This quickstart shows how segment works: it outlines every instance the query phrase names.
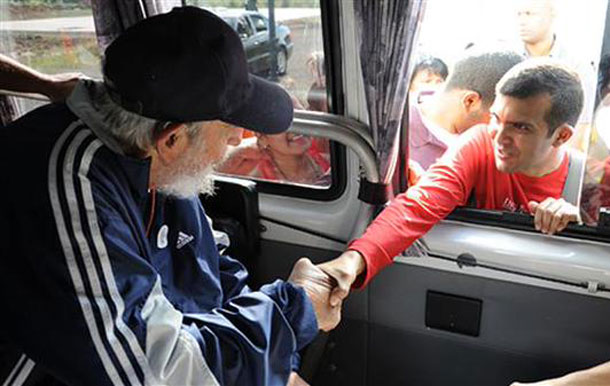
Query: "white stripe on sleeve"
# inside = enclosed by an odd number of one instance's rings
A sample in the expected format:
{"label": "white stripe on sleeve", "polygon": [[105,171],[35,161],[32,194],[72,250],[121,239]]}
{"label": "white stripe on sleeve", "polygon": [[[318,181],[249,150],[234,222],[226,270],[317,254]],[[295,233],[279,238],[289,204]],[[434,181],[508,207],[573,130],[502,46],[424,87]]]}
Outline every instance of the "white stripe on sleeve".
{"label": "white stripe on sleeve", "polygon": [[57,165],[59,153],[68,137],[82,122],[76,121],[64,132],[55,145],[51,154],[49,162],[49,172],[48,176],[49,188],[49,193],[59,238],[63,248],[66,261],[68,268],[86,324],[89,330],[92,340],[103,366],[111,381],[116,385],[124,385],[102,342],[100,334],[95,321],[90,301],[85,295],[84,284],[76,263],[74,252],[72,249],[59,199],[57,175],[58,171]]}

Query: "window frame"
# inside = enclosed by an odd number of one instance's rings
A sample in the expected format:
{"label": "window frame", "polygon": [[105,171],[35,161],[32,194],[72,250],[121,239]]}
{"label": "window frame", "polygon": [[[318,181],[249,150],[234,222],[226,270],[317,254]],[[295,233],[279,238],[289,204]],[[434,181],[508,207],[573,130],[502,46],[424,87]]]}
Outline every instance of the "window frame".
{"label": "window frame", "polygon": [[[326,81],[326,90],[328,97],[329,115],[344,115],[344,100],[342,75],[341,45],[339,19],[339,4],[331,0],[321,0],[320,4],[323,47],[325,59]],[[256,183],[257,190],[261,193],[319,201],[333,201],[342,196],[347,186],[347,159],[345,146],[330,140],[331,176],[331,185],[326,188],[317,188],[312,185],[311,187],[293,184],[289,182],[283,183],[266,180],[253,179],[248,177],[230,174],[225,175],[235,178],[247,179]],[[267,20],[264,16],[260,15],[263,19]]]}
{"label": "window frame", "polygon": [[[464,206],[458,206],[444,219],[466,223],[538,233],[534,226],[534,219],[532,215],[524,213],[482,209]],[[594,241],[606,243],[610,243],[610,226],[604,226],[601,220],[596,227],[575,223],[571,223],[562,231],[555,234],[555,236]],[[400,158],[399,162],[400,168],[400,181],[407,181],[406,173],[408,169],[404,162],[404,153],[403,149],[408,143],[407,123],[408,109],[406,109],[401,130]],[[600,52],[600,60],[606,51],[610,55],[610,1],[608,1],[606,12],[605,25]],[[584,176],[581,172],[578,183],[581,190],[584,182]],[[410,53],[410,62],[416,58],[416,50]],[[595,106],[599,104],[599,95],[596,95]],[[409,102],[409,96],[407,96],[407,106]]]}
{"label": "window frame", "polygon": [[[472,224],[524,231],[532,233],[541,233],[534,228],[534,220],[533,216],[524,213],[482,209],[466,207],[456,207],[445,219]],[[563,237],[594,241],[606,243],[610,243],[610,227],[599,226],[593,227],[574,223],[570,223],[564,230],[554,235]]]}

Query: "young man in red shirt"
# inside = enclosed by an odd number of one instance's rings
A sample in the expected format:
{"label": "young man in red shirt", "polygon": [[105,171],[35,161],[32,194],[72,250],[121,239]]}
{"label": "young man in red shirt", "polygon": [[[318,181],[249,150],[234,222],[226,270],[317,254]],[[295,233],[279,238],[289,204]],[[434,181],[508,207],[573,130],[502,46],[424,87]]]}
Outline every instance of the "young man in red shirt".
{"label": "young man in red shirt", "polygon": [[338,284],[331,296],[330,304],[339,304],[347,295],[355,280],[359,279],[355,286],[364,286],[383,268],[392,263],[394,257],[402,252],[458,206],[466,204],[470,196],[474,195],[478,208],[526,212],[534,215],[536,228],[547,234],[552,234],[565,228],[569,221],[578,221],[578,209],[561,198],[562,191],[568,175],[569,156],[563,145],[571,138],[583,104],[583,92],[580,80],[576,73],[548,60],[533,59],[514,66],[498,83],[495,101],[490,109],[492,118],[489,124],[472,128],[427,171],[416,184],[400,195],[382,212],[368,228],[362,237],[352,242],[345,253],[336,259],[323,264],[321,268],[337,279]]}

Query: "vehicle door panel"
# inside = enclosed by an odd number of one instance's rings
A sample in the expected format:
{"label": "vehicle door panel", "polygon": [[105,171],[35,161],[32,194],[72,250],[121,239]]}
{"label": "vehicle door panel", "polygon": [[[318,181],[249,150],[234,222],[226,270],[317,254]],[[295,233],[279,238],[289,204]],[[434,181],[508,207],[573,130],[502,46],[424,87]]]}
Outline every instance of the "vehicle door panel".
{"label": "vehicle door panel", "polygon": [[[575,285],[586,280],[587,274],[595,271],[578,270],[571,272],[566,267],[580,268],[578,262],[597,262],[601,268],[607,260],[607,247],[601,243],[577,242],[568,238],[546,236],[536,233],[484,227],[451,221],[437,225],[425,238],[426,245],[437,257],[399,257],[394,264],[379,274],[360,295],[367,299],[349,298],[343,324],[331,336],[325,359],[325,365],[316,378],[323,385],[507,385],[516,380],[538,380],[557,376],[606,361],[609,357],[610,330],[607,326],[610,315],[610,292],[603,290],[592,293],[593,287]],[[480,327],[478,337],[429,327],[430,306],[426,297],[430,291],[481,301]],[[456,256],[470,249],[483,265],[492,268],[457,266]],[[534,258],[529,251],[547,251],[552,257],[554,248],[561,251],[561,244],[565,252],[562,262],[555,263]],[[513,251],[485,246],[479,237],[489,240],[510,239]],[[499,263],[499,256],[505,260],[500,269],[510,266],[511,272],[496,269],[492,263]],[[463,314],[447,312],[447,316],[459,324]],[[542,270],[554,272],[555,282],[540,275]],[[352,299],[358,302],[359,313],[349,312]],[[533,272],[534,262],[538,263],[538,277],[522,275]],[[366,351],[364,364],[356,346]]]}
{"label": "vehicle door panel", "polygon": [[[442,385],[452,381],[458,384],[489,385],[507,385],[516,379],[529,380],[553,377],[607,360],[610,337],[607,321],[610,316],[610,303],[607,298],[595,297],[498,280],[490,279],[397,263],[380,275],[370,288],[370,343],[368,384],[411,384]],[[426,327],[426,292],[431,290],[473,298],[482,300],[480,336],[474,337]]]}
{"label": "vehicle door panel", "polygon": [[[254,287],[280,279],[286,279],[296,261],[305,255],[315,263],[326,261],[338,256],[345,248],[352,234],[358,234],[370,218],[373,208],[358,199],[359,180],[353,177],[360,174],[362,164],[369,165],[364,169],[373,173],[374,155],[370,147],[370,139],[365,139],[361,124],[337,117],[327,116],[321,114],[317,117],[299,112],[291,130],[304,134],[312,135],[317,129],[327,138],[341,141],[353,151],[348,149],[340,160],[344,164],[346,175],[352,177],[347,179],[345,187],[338,197],[330,200],[319,200],[258,191],[260,236],[260,252],[254,258],[255,262],[251,267]],[[355,320],[355,323],[342,323],[336,333],[341,334],[346,330],[349,336],[358,336],[349,345],[333,346],[338,350],[349,350],[361,360],[360,369],[364,369],[366,355],[364,335],[356,333],[365,327],[366,305],[366,290],[350,297],[343,310],[343,319]],[[332,371],[335,366],[325,362],[327,355],[323,350],[329,345],[323,345],[322,355],[306,354],[303,359],[305,363],[314,356],[314,362],[321,364],[310,371],[310,381],[326,370]],[[361,380],[355,383],[361,385],[364,373],[354,371],[345,374],[350,385],[355,377]],[[355,325],[356,332],[352,333]]]}

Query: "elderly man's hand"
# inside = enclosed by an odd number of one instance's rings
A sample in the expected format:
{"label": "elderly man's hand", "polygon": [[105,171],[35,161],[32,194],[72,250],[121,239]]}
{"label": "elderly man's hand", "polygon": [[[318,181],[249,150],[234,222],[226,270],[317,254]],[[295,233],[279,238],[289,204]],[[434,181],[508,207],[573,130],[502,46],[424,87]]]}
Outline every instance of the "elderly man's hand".
{"label": "elderly man's hand", "polygon": [[301,258],[295,264],[288,280],[290,282],[295,285],[300,286],[304,289],[311,300],[313,304],[319,328],[324,331],[329,331],[336,327],[340,320],[341,316],[341,302],[332,308],[329,299],[330,293],[335,285],[334,279],[312,263],[308,258]]}
{"label": "elderly man's hand", "polygon": [[537,230],[550,235],[563,230],[567,226],[569,222],[580,222],[579,209],[575,206],[567,202],[563,198],[556,199],[552,198],[548,198],[540,203],[532,201],[528,204],[530,212],[534,215],[534,223]]}
{"label": "elderly man's hand", "polygon": [[337,258],[319,265],[318,266],[325,272],[336,280],[337,285],[332,291],[330,299],[330,305],[334,307],[341,303],[348,295],[351,287],[356,279],[365,269],[365,263],[364,259],[360,253],[349,249]]}
{"label": "elderly man's hand", "polygon": [[293,371],[290,375],[288,381],[287,386],[309,386],[309,385],[303,378],[299,376],[299,374]]}

